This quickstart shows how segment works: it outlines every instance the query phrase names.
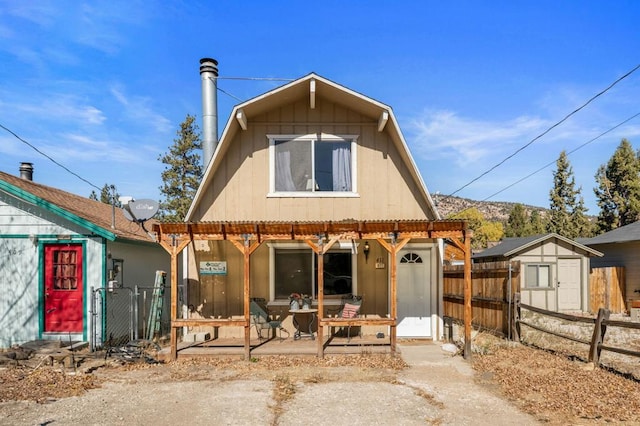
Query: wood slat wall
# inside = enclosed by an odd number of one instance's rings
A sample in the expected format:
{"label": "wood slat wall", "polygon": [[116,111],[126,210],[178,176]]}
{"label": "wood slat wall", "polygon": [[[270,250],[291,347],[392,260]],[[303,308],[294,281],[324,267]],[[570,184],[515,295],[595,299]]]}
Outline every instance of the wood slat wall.
{"label": "wood slat wall", "polygon": [[[474,326],[505,336],[508,335],[509,325],[509,263],[511,263],[511,289],[510,294],[511,298],[520,290],[520,261],[504,261],[502,262],[489,262],[472,265],[472,322]],[[458,321],[464,321],[464,265],[445,265],[444,270],[443,294],[444,304],[444,315]]]}
{"label": "wood slat wall", "polygon": [[589,285],[590,289],[589,296],[589,311],[593,313],[597,312],[600,308],[607,309],[613,313],[624,313],[628,310],[625,294],[626,284],[624,267],[603,267],[601,268],[592,268],[589,278]]}

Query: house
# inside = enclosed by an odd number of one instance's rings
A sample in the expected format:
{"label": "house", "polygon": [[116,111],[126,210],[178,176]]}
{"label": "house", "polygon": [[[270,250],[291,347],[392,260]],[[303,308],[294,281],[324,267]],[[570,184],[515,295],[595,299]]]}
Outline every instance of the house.
{"label": "house", "polygon": [[[342,324],[334,317],[343,295],[356,294],[364,298],[358,323],[363,333],[384,334],[394,346],[396,337],[439,339],[442,335],[442,238],[452,237],[464,248],[465,221],[441,221],[390,107],[313,73],[236,106],[215,146],[207,148],[207,140],[214,140],[216,132],[208,130],[205,101],[203,134],[206,170],[184,224],[159,224],[153,228],[177,267],[179,255],[185,270],[181,283],[188,314],[181,316],[185,305],[173,306],[178,295],[177,277],[172,277],[172,351],[175,358],[177,329],[208,331],[218,337],[245,337],[246,356],[249,349],[248,298],[265,298],[270,311],[284,319],[284,327],[292,327],[289,311],[291,293],[308,294],[319,314],[316,323],[320,356],[324,337],[330,326]],[[205,85],[216,78],[207,77],[205,72],[217,71],[215,60],[202,60],[203,100],[212,97]]]}
{"label": "house", "polygon": [[638,259],[638,250],[640,250],[640,222],[635,222],[615,229],[592,238],[583,239],[579,242],[603,253],[602,257],[593,259],[591,263],[592,267],[596,268],[620,266],[624,268],[624,273],[626,285],[622,292],[628,309],[632,306],[631,301],[640,300],[640,263]]}
{"label": "house", "polygon": [[[0,172],[0,250],[2,254],[0,266],[0,348],[33,340],[93,341],[99,346],[108,338],[120,338],[119,331],[128,336],[136,331],[130,328],[133,320],[128,313],[136,308],[131,306],[134,286],[154,286],[155,270],[169,270],[169,257],[140,225],[126,219],[121,209],[32,181],[34,167],[29,163],[22,163],[20,177]],[[115,309],[123,307],[122,316]]]}
{"label": "house", "polygon": [[590,259],[602,256],[601,252],[554,233],[549,234],[514,238],[506,238],[499,244],[472,256],[474,263],[512,260],[521,262],[521,301],[526,304],[552,311],[588,311]]}

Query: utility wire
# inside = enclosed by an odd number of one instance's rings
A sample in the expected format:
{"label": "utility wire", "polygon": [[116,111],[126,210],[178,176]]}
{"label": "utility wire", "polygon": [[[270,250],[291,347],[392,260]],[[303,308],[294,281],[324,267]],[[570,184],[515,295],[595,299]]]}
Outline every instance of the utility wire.
{"label": "utility wire", "polygon": [[8,128],[1,124],[0,123],[0,127],[31,148],[57,165],[62,168],[69,173],[75,176],[86,183],[93,187],[99,191],[103,190],[102,189],[79,175],[57,161],[24,139]]}
{"label": "utility wire", "polygon": [[295,80],[296,79],[286,78],[281,78],[259,77],[225,77],[217,76],[216,79],[238,80],[264,81],[283,81],[290,82]]}
{"label": "utility wire", "polygon": [[616,80],[603,90],[596,94],[583,104],[570,113],[524,145],[498,163],[469,182],[443,198],[440,202],[449,198],[483,177],[500,166],[520,152],[548,133],[555,128],[562,124],[572,116],[584,108],[597,98],[599,97],[608,91],[618,83],[640,68],[640,63],[632,69]]}
{"label": "utility wire", "polygon": [[[609,129],[588,141],[580,145],[567,153],[567,157],[568,156],[582,148],[623,125],[635,118],[640,116],[640,112],[630,117],[613,127]],[[483,202],[488,200],[510,188],[534,175],[540,172],[550,166],[557,162],[553,161],[541,167],[535,171],[509,185],[487,197],[482,200]]]}
{"label": "utility wire", "polygon": [[242,102],[242,99],[218,87],[217,86],[217,90],[224,94],[225,94],[230,97],[240,102]]}

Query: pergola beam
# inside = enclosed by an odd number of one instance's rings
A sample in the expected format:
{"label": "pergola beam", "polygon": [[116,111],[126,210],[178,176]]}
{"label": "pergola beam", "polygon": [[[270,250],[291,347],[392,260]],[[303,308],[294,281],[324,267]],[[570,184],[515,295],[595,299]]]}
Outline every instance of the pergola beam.
{"label": "pergola beam", "polygon": [[[318,357],[324,356],[323,327],[344,322],[344,319],[323,318],[324,301],[323,274],[323,255],[336,243],[343,239],[375,240],[390,253],[390,318],[372,319],[349,319],[350,325],[376,324],[389,325],[391,349],[394,353],[396,348],[397,306],[397,254],[413,239],[429,239],[448,238],[465,253],[465,283],[465,358],[470,358],[471,314],[471,233],[467,228],[467,222],[458,220],[427,221],[423,219],[402,221],[285,222],[208,222],[186,223],[159,223],[152,225],[157,240],[171,256],[171,360],[177,359],[177,329],[191,323],[206,326],[244,326],[245,359],[250,359],[250,256],[264,241],[281,240],[291,240],[304,241],[318,255],[318,306],[319,316],[318,339]],[[243,279],[244,320],[204,320],[177,319],[178,256],[190,242],[195,240],[228,240],[243,254],[244,262]]]}

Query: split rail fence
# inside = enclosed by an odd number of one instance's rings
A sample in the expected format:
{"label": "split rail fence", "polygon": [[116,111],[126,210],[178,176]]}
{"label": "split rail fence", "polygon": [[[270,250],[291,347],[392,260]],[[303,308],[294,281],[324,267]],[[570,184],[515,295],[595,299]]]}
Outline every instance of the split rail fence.
{"label": "split rail fence", "polygon": [[[588,361],[593,363],[599,365],[602,351],[608,351],[616,353],[640,358],[640,351],[632,350],[627,348],[605,345],[604,341],[607,330],[611,327],[618,327],[630,330],[640,330],[640,323],[614,320],[610,320],[610,310],[600,308],[596,318],[584,317],[566,314],[545,310],[528,305],[520,303],[519,298],[516,294],[514,306],[514,325],[513,340],[520,341],[521,331],[521,326],[524,325],[539,331],[575,342],[584,344],[589,346],[589,352]],[[567,321],[579,323],[593,324],[593,331],[590,341],[567,334],[559,332],[532,322],[522,319],[522,310],[526,310],[543,315]]]}

